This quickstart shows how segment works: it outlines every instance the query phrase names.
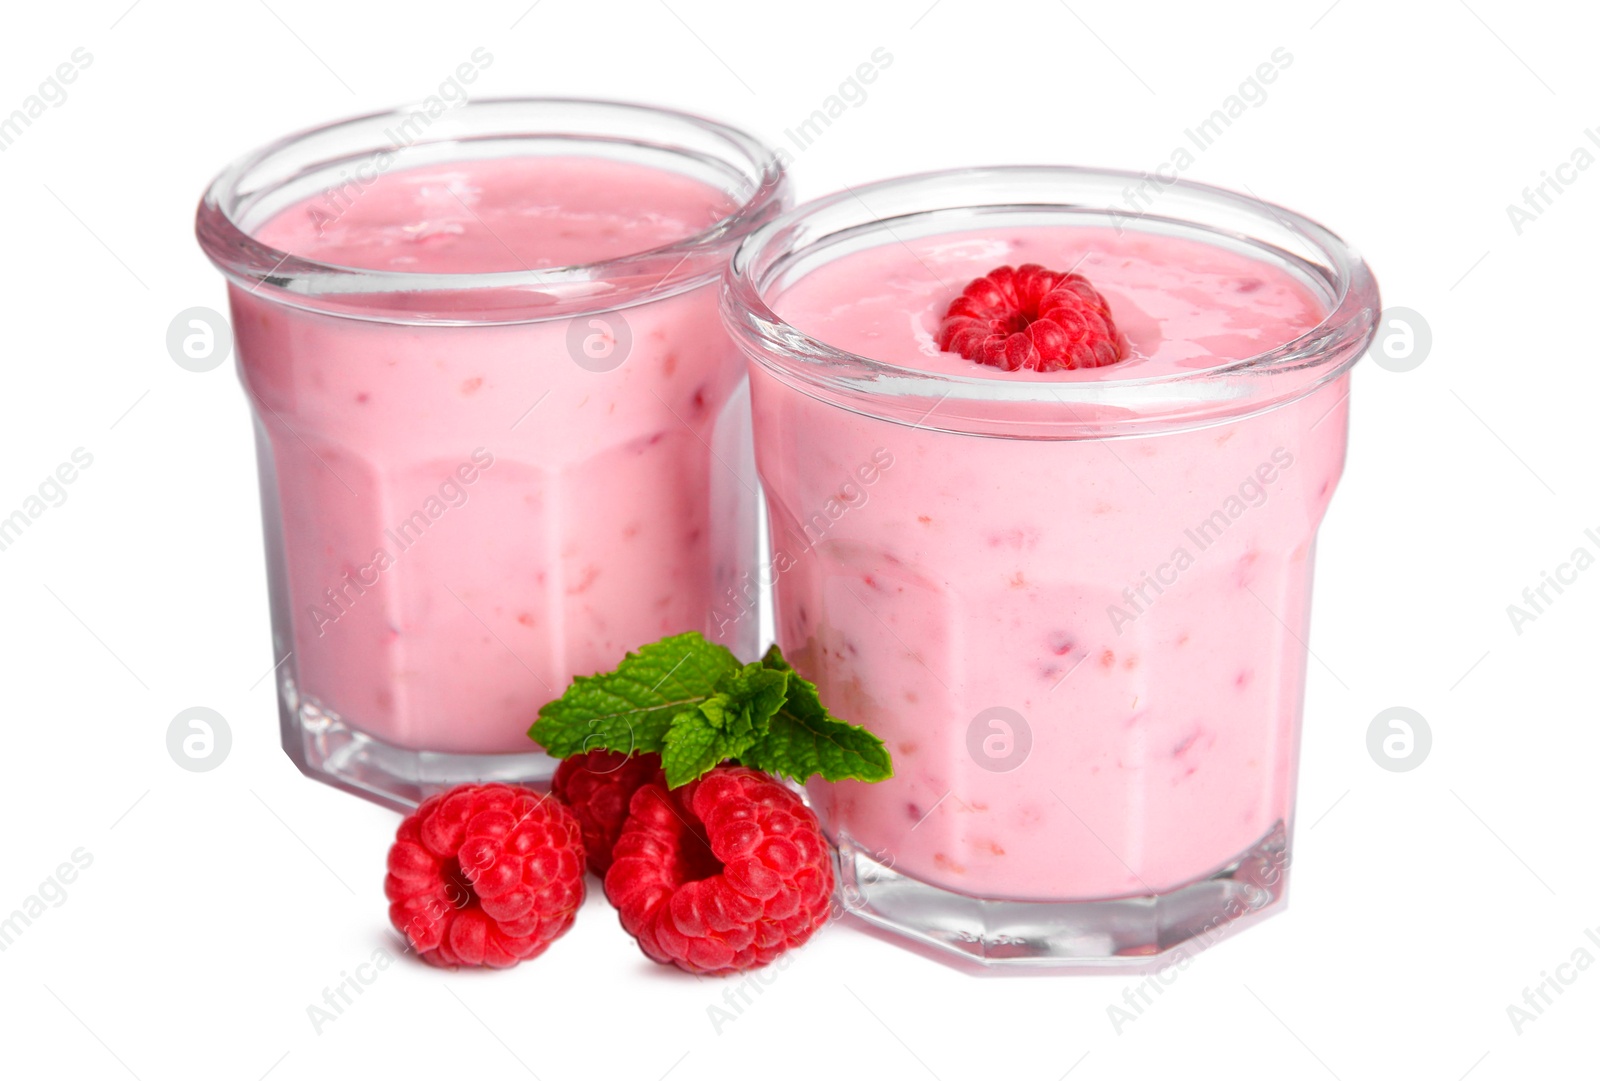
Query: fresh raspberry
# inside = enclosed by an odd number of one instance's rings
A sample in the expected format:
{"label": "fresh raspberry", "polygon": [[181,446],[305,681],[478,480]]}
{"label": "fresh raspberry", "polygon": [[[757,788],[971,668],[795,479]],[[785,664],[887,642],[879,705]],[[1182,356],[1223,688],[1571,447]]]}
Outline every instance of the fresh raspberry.
{"label": "fresh raspberry", "polygon": [[589,869],[603,879],[612,862],[612,851],[628,815],[630,798],[640,786],[662,778],[659,755],[648,753],[630,756],[607,750],[594,750],[562,759],[552,779],[552,791],[556,798],[569,807],[581,825]]}
{"label": "fresh raspberry", "polygon": [[618,908],[623,926],[651,958],[692,973],[723,974],[761,967],[809,938],[828,917],[834,881],[830,852],[814,814],[791,790],[764,773],[742,767],[721,765],[699,780],[669,792],[662,783],[647,784],[636,792],[605,883],[606,896]]}
{"label": "fresh raspberry", "polygon": [[939,330],[938,346],[974,361],[1010,371],[1026,368],[1044,372],[1109,365],[1127,357],[1127,342],[1117,330],[1106,301],[1081,274],[1055,272],[1033,263],[1018,267],[1002,266],[969,283],[948,308]]}
{"label": "fresh raspberry", "polygon": [[570,927],[585,896],[583,843],[579,821],[560,803],[523,788],[498,784],[466,785],[430,797],[401,823],[389,855],[385,891],[390,903],[390,919],[426,962],[441,966],[480,965],[505,968],[538,955]]}

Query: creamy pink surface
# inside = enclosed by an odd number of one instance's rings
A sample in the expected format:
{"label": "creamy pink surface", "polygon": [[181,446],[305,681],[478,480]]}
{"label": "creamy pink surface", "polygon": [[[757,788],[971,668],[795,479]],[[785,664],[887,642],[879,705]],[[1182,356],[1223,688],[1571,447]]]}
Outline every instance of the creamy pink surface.
{"label": "creamy pink surface", "polygon": [[1107,301],[1132,350],[1127,360],[1101,368],[1051,373],[1024,373],[1025,379],[1082,382],[1152,378],[1200,370],[1270,350],[1315,327],[1325,314],[1316,299],[1294,277],[1247,255],[1200,241],[1091,227],[1047,227],[950,234],[869,248],[796,281],[778,303],[779,314],[799,329],[835,347],[887,363],[942,374],[1016,380],[1018,376],[940,350],[935,342],[945,310],[967,283],[1001,265],[1035,264],[1084,275]]}
{"label": "creamy pink surface", "polygon": [[319,195],[279,213],[254,233],[267,245],[321,262],[366,269],[408,272],[469,273],[537,269],[599,262],[673,243],[709,227],[735,208],[726,195],[692,178],[636,164],[590,157],[512,157],[418,167],[384,174],[364,190],[349,188],[330,199]]}
{"label": "creamy pink surface", "polygon": [[[625,363],[609,373],[580,368],[569,349],[569,318],[502,326],[418,326],[353,319],[295,309],[236,287],[231,296],[242,374],[256,414],[279,653],[304,717],[334,714],[345,724],[400,747],[443,752],[527,752],[536,748],[524,735],[539,707],[577,675],[613,667],[624,651],[685,628],[717,629],[711,609],[746,569],[754,534],[749,480],[734,477],[749,455],[743,367],[718,321],[714,287],[704,286],[621,310],[633,338]],[[256,232],[262,240],[303,257],[372,269],[439,272],[503,271],[593,262],[671,243],[709,226],[732,209],[723,193],[674,173],[601,159],[528,157],[465,162],[386,174],[332,219],[321,197],[286,209]],[[746,651],[755,644],[753,619],[722,627],[724,639]],[[608,342],[607,325],[594,321],[579,332]]]}
{"label": "creamy pink surface", "polygon": [[[912,877],[973,896],[1025,900],[1110,898],[1163,892],[1213,873],[1288,826],[1292,815],[1314,535],[1344,464],[1346,379],[1256,416],[1189,431],[1107,440],[1005,439],[947,433],[865,417],[797,392],[755,366],[753,380],[757,449],[778,555],[778,639],[799,670],[817,680],[832,709],[886,738],[897,774],[883,784],[813,784],[810,791],[829,829]],[[1083,272],[1107,297],[1136,354],[1130,362],[1061,378],[1095,380],[1169,374],[1246,357],[1299,337],[1323,316],[1316,298],[1279,268],[1198,242],[1071,227],[958,234],[883,244],[816,267],[774,302],[783,319],[832,345],[903,366],[952,374],[1018,378],[936,350],[932,338],[945,307],[967,282],[1000,264],[1030,262]],[[996,706],[1021,714],[1022,725],[974,720]]]}

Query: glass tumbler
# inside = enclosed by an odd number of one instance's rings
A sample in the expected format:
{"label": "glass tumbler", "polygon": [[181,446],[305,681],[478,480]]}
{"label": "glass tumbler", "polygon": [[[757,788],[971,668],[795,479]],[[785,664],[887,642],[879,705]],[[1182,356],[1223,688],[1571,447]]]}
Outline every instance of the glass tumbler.
{"label": "glass tumbler", "polygon": [[[283,748],[306,774],[399,808],[434,791],[464,781],[546,782],[554,765],[525,735],[543,702],[560,695],[573,676],[613,668],[626,651],[668,634],[697,629],[751,658],[759,629],[747,604],[730,611],[725,598],[748,577],[756,549],[756,507],[745,362],[718,321],[716,280],[737,242],[784,207],[788,184],[774,152],[744,133],[697,117],[635,105],[571,100],[510,99],[466,103],[438,114],[418,108],[352,119],[289,137],[239,159],[214,180],[197,210],[197,234],[204,251],[227,278],[238,369],[254,415]],[[277,249],[260,236],[276,215],[304,204],[336,221],[406,168],[457,169],[466,180],[422,193],[436,208],[395,232],[470,230],[472,169],[494,159],[543,156],[638,165],[715,189],[719,218],[683,239],[582,264],[448,272],[336,265]]]}
{"label": "glass tumbler", "polygon": [[[1369,269],[1341,239],[1300,215],[1230,192],[1181,181],[1164,187],[1152,212],[1133,216],[1122,201],[1136,175],[1072,168],[1016,167],[928,174],[869,185],[798,207],[755,232],[738,250],[724,283],[723,318],[750,358],[757,459],[770,516],[778,641],[797,670],[818,683],[829,708],[886,740],[895,775],[881,784],[812,782],[808,793],[839,853],[842,902],[860,918],[983,965],[1158,968],[1275,909],[1286,896],[1305,677],[1315,536],[1346,456],[1349,369],[1370,344],[1380,303]],[[1094,368],[1092,378],[1047,380],[1025,371],[990,377],[897,364],[837,347],[784,320],[784,294],[837,258],[918,243],[983,245],[983,230],[1097,226],[1125,238],[1176,238],[1213,246],[1281,270],[1301,286],[1322,318],[1312,329],[1259,355],[1153,376]]]}

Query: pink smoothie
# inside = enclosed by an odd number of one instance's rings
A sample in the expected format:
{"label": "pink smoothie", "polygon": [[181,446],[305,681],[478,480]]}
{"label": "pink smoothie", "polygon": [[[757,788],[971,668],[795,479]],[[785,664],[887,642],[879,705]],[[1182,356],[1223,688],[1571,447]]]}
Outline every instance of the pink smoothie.
{"label": "pink smoothie", "polygon": [[[235,286],[230,294],[242,373],[257,416],[279,655],[291,655],[280,672],[308,730],[331,720],[401,748],[454,753],[530,752],[526,731],[540,707],[579,674],[611,668],[628,649],[684,629],[716,630],[707,617],[714,603],[746,570],[754,533],[743,366],[718,322],[714,288],[702,284],[602,315],[626,321],[632,347],[615,370],[588,370],[575,360],[572,317],[497,325],[436,325],[343,317],[291,307]],[[320,195],[283,210],[254,232],[267,245],[316,261],[373,270],[450,274],[529,270],[592,263],[671,244],[707,228],[734,209],[729,196],[695,179],[643,165],[593,158],[528,156],[475,160],[393,171],[338,205]],[[610,324],[578,315],[577,340],[599,356],[617,344]],[[721,630],[724,641],[746,653],[755,645],[751,620]]]}
{"label": "pink smoothie", "polygon": [[[1288,404],[1208,427],[1111,439],[1017,439],[937,432],[937,414],[921,427],[869,417],[798,392],[758,365],[752,368],[758,463],[767,491],[777,563],[778,640],[799,670],[817,680],[832,710],[886,738],[897,773],[883,784],[813,784],[810,792],[830,830],[908,876],[951,890],[997,900],[1081,900],[1157,894],[1217,872],[1262,842],[1281,847],[1292,811],[1314,535],[1344,463],[1346,376]],[[906,368],[994,380],[1108,381],[1168,376],[1250,357],[1297,338],[1324,317],[1319,299],[1282,267],[1201,241],[1072,225],[956,233],[884,243],[816,265],[772,302],[783,320],[832,346]],[[943,311],[966,283],[999,265],[1029,262],[1085,274],[1107,299],[1133,353],[1117,366],[1047,375],[1002,372],[938,350],[934,340]]]}

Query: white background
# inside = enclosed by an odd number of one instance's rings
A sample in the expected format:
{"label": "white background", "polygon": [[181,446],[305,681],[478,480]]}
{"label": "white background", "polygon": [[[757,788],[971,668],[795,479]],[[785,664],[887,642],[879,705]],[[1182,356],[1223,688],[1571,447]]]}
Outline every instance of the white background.
{"label": "white background", "polygon": [[[0,957],[0,1074],[115,1078],[400,1076],[614,1078],[774,1076],[1448,1078],[1594,1077],[1600,966],[1586,971],[1519,1035],[1506,1010],[1600,928],[1595,663],[1600,569],[1587,572],[1519,635],[1505,609],[1600,527],[1595,468],[1595,233],[1600,224],[1600,167],[1584,174],[1518,235],[1505,210],[1600,125],[1593,13],[1585,5],[1481,0],[1283,0],[1225,5],[1094,0],[824,0],[782,5],[701,0],[413,2],[93,0],[11,6],[0,42],[0,116],[11,111],[80,45],[94,56],[69,93],[0,154],[5,219],[0,514],[12,511],[78,446],[94,463],[0,560],[0,652],[8,695],[0,808],[0,916],[21,904],[79,847],[94,862]],[[647,100],[707,113],[779,141],[880,45],[893,65],[794,165],[801,198],[896,173],[979,163],[1062,162],[1151,169],[1280,45],[1294,62],[1187,174],[1292,206],[1340,231],[1370,259],[1389,304],[1417,309],[1432,324],[1433,352],[1414,372],[1357,369],[1349,467],[1322,534],[1291,909],[1196,959],[1136,1021],[1116,1031],[1106,1011],[1137,979],[971,977],[843,923],[822,934],[718,1032],[707,1013],[731,984],[663,971],[645,960],[594,891],[574,931],[538,960],[508,973],[447,973],[399,962],[318,1035],[306,1008],[391,938],[380,881],[396,815],[300,777],[278,748],[250,424],[231,366],[197,375],[172,363],[163,338],[180,309],[224,305],[222,282],[192,242],[192,211],[204,184],[227,160],[289,130],[422,97],[480,45],[495,57],[474,94],[571,94]],[[172,716],[195,704],[221,710],[233,728],[231,756],[209,774],[179,770],[164,746]],[[1365,747],[1368,722],[1395,704],[1420,710],[1434,733],[1430,757],[1412,773],[1380,770]]]}

